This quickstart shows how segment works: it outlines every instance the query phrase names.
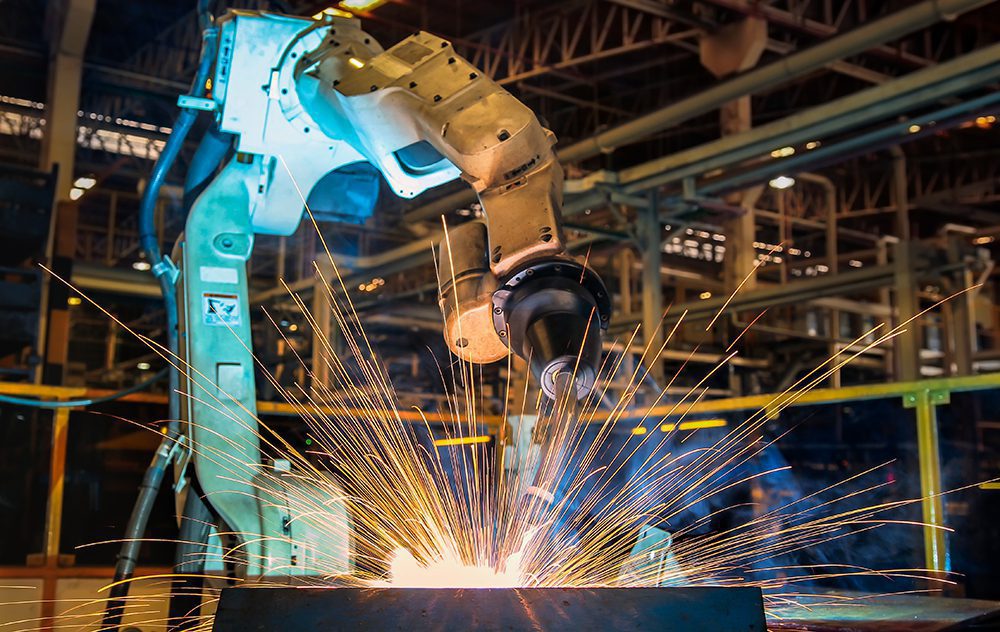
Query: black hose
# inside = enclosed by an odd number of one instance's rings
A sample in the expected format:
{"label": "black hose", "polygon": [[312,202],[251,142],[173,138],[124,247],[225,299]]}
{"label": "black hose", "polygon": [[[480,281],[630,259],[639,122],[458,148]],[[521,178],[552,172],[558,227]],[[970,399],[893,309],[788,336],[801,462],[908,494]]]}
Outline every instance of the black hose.
{"label": "black hose", "polygon": [[[172,131],[155,165],[141,199],[139,218],[140,246],[151,265],[151,271],[159,282],[165,306],[167,325],[167,346],[172,354],[177,355],[179,349],[178,326],[178,307],[175,282],[172,272],[173,268],[163,257],[156,230],[155,217],[156,206],[160,191],[172,166],[183,147],[189,132],[198,117],[199,111],[185,108],[179,114],[173,126]],[[206,86],[214,61],[217,45],[218,31],[213,27],[207,26],[203,32],[202,47],[198,69],[190,91],[191,96],[202,97],[206,94]],[[177,371],[172,371],[170,384],[169,418],[179,419],[179,375]],[[202,25],[211,24],[211,13],[205,18],[208,2],[202,1],[199,5],[199,18]]]}
{"label": "black hose", "polygon": [[116,630],[120,624],[127,602],[126,598],[137,561],[141,546],[141,540],[145,532],[149,517],[167,468],[170,463],[174,442],[166,437],[161,442],[143,478],[138,497],[129,520],[125,538],[118,556],[115,575],[103,619],[102,630]]}
{"label": "black hose", "polygon": [[0,402],[14,405],[48,409],[84,407],[119,399],[128,395],[145,389],[167,376],[170,369],[165,368],[158,372],[149,379],[127,388],[105,396],[74,400],[52,401],[43,401],[4,395],[0,395]]}
{"label": "black hose", "polygon": [[[116,630],[120,625],[131,580],[148,520],[179,435],[180,400],[179,395],[180,376],[178,370],[171,370],[170,375],[169,414],[171,421],[167,432],[145,474],[138,498],[131,514],[116,565],[115,574],[103,620],[102,630]],[[173,266],[163,258],[155,227],[155,209],[159,192],[197,117],[198,111],[183,109],[178,116],[171,133],[153,169],[140,205],[140,244],[152,266],[152,271],[160,284],[165,306],[167,325],[167,347],[174,356],[179,355],[178,308]],[[199,0],[199,21],[203,28],[202,48],[198,69],[190,91],[191,96],[200,97],[206,94],[206,84],[213,66],[217,47],[218,32],[213,25],[208,0]]]}
{"label": "black hose", "polygon": [[178,632],[190,629],[204,623],[199,615],[203,597],[205,559],[214,517],[211,510],[200,494],[196,481],[193,481],[188,490],[182,515],[175,555],[174,572],[176,576],[172,581],[170,595],[168,632]]}
{"label": "black hose", "polygon": [[218,167],[225,159],[232,148],[235,135],[224,132],[213,125],[203,135],[188,167],[184,183],[183,206],[186,212],[190,210],[196,200],[210,183],[215,175]]}

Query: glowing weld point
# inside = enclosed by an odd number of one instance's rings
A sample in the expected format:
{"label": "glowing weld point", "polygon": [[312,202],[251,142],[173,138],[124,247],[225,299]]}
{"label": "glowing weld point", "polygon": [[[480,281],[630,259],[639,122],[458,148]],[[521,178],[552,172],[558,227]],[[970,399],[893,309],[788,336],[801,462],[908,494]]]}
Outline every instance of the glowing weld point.
{"label": "glowing weld point", "polygon": [[366,63],[356,58],[352,57],[349,59],[349,63],[356,68],[360,69],[364,67]]}
{"label": "glowing weld point", "polygon": [[456,560],[438,560],[426,566],[421,565],[407,549],[396,549],[390,565],[391,585],[397,587],[440,588],[492,588],[515,587],[519,585],[519,571],[498,572],[492,568],[484,566],[467,566]]}
{"label": "glowing weld point", "polygon": [[510,554],[498,568],[490,566],[464,564],[454,552],[445,558],[436,560],[426,565],[422,564],[405,548],[397,548],[393,553],[390,563],[389,578],[386,584],[396,587],[435,588],[512,588],[525,586],[522,567],[524,555],[531,541],[544,525],[529,528],[522,536],[520,548]]}

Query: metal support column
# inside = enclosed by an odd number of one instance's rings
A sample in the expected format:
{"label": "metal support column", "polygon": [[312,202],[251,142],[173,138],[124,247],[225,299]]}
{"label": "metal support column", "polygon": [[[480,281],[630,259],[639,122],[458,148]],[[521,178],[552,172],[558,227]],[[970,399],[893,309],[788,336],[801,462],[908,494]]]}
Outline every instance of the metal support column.
{"label": "metal support column", "polygon": [[[825,236],[825,256],[828,268],[828,274],[835,275],[839,273],[838,233],[837,217],[838,211],[838,201],[836,187],[830,179],[822,175],[809,173],[800,173],[796,178],[819,185],[824,190]],[[832,308],[829,313],[829,343],[828,352],[831,358],[839,351],[840,327],[840,311]],[[839,388],[841,384],[841,372],[839,368],[831,374],[830,383],[831,388]]]}
{"label": "metal support column", "polygon": [[[973,360],[977,347],[974,301],[977,292],[966,292],[947,303],[953,315],[952,326],[943,334],[952,336],[949,342],[952,352],[953,364],[947,368],[950,375],[973,375]],[[968,265],[956,272],[955,279],[956,285],[950,288],[954,291],[968,289],[977,283]],[[954,236],[949,239],[947,247],[949,262],[958,264],[963,262],[964,257],[962,241]]]}
{"label": "metal support column", "polygon": [[[915,243],[912,239],[910,230],[906,164],[905,156],[899,147],[891,148],[893,172],[893,201],[896,208],[895,223],[895,231],[899,241],[894,252],[896,313],[896,324],[902,322],[919,312],[919,303],[917,281],[914,274]],[[900,381],[913,381],[919,379],[921,363],[920,356],[921,339],[919,322],[914,321],[895,339],[896,361],[895,380]]]}
{"label": "metal support column", "polygon": [[621,302],[619,308],[619,312],[624,316],[622,317],[631,315],[633,306],[632,291],[632,276],[633,252],[628,248],[623,248],[617,255],[619,283],[619,294]]}
{"label": "metal support column", "polygon": [[[46,275],[46,289],[42,309],[46,310],[44,338],[44,359],[41,376],[43,384],[60,385],[64,382],[65,366],[67,362],[71,323],[68,302],[71,294],[68,285]],[[49,266],[53,273],[64,279],[71,279],[76,245],[77,232],[78,208],[75,202],[58,201],[53,212],[53,221],[50,225],[50,235],[47,256]]]}
{"label": "metal support column", "polygon": [[[721,78],[748,70],[756,65],[767,44],[767,23],[759,18],[751,17],[727,25],[710,34],[703,35],[699,41],[700,62],[716,77]],[[756,252],[752,244],[755,240],[755,226],[754,207],[761,191],[758,186],[749,190],[730,194],[725,198],[728,203],[741,208],[743,213],[725,222],[725,231],[730,237],[724,262],[724,287],[726,292],[731,292],[745,279],[750,278],[743,287],[749,290],[756,285],[752,274],[755,264]],[[723,137],[750,131],[752,124],[751,96],[745,95],[720,106],[720,132]]]}
{"label": "metal support column", "polygon": [[[619,284],[618,293],[621,302],[618,311],[622,319],[631,319],[633,315],[634,302],[633,297],[633,284],[632,271],[635,258],[634,253],[631,248],[625,247],[617,255]],[[633,375],[637,356],[625,350],[618,375]],[[619,398],[625,397],[627,392],[626,384],[618,384],[613,393]]]}
{"label": "metal support column", "polygon": [[334,272],[329,260],[322,257],[316,262],[320,272],[315,275],[311,312],[315,325],[312,335],[312,356],[311,361],[312,383],[314,387],[318,386],[329,387],[329,362],[327,354],[331,352],[336,353],[331,298],[325,283],[334,278]]}
{"label": "metal support column", "polygon": [[922,506],[922,519],[924,526],[925,564],[927,569],[943,573],[950,571],[950,562],[946,538],[940,465],[940,456],[936,407],[950,402],[950,393],[946,390],[922,389],[904,396],[904,407],[915,409],[916,415]]}
{"label": "metal support column", "polygon": [[[659,220],[659,198],[657,193],[653,192],[650,197],[650,205],[639,208],[637,227],[642,253],[642,301],[643,335],[652,353],[656,353],[663,341],[662,323],[663,313],[663,290],[660,270],[662,261],[662,227]],[[657,356],[649,359],[651,366],[650,374],[658,385],[663,385],[663,367]]]}
{"label": "metal support column", "polygon": [[96,5],[96,0],[52,0],[48,5],[47,23],[53,27],[48,34],[50,47],[46,120],[45,133],[42,140],[42,167],[50,170],[55,163],[60,165],[56,189],[57,201],[68,201],[74,175],[73,169],[78,131],[78,116],[83,60]]}
{"label": "metal support column", "polygon": [[[46,256],[52,271],[66,279],[71,278],[76,236],[76,205],[69,197],[74,175],[74,161],[78,128],[78,112],[84,54],[97,0],[52,0],[48,5],[47,23],[52,29],[48,32],[50,57],[48,75],[46,126],[42,140],[41,167],[50,170],[57,165],[56,202],[50,225]],[[44,366],[41,377],[44,382],[55,385],[62,382],[67,353],[70,322],[66,304],[69,290],[62,284],[48,280],[41,310],[48,313],[44,321],[46,330],[41,334],[44,345]]]}
{"label": "metal support column", "polygon": [[45,526],[44,566],[46,570],[42,588],[42,616],[40,630],[53,630],[55,625],[57,585],[56,572],[59,566],[65,473],[68,429],[70,408],[59,408],[54,411],[50,458],[50,468]]}

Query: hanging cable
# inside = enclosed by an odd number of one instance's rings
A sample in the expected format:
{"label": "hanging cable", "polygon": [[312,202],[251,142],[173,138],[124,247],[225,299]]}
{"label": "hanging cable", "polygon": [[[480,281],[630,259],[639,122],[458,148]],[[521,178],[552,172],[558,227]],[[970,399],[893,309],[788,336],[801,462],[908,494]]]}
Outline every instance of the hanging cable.
{"label": "hanging cable", "polygon": [[[103,619],[102,630],[118,630],[124,612],[130,581],[133,576],[149,516],[179,437],[180,400],[179,395],[180,376],[178,370],[171,370],[170,377],[169,417],[172,421],[145,474],[136,503],[128,523],[116,564],[115,574]],[[162,254],[155,225],[155,212],[160,190],[198,115],[197,111],[183,108],[172,127],[172,131],[153,169],[141,201],[139,221],[141,246],[152,266],[152,272],[159,282],[163,297],[167,323],[167,348],[175,357],[179,355],[178,306],[176,291],[176,266]],[[198,4],[199,24],[203,30],[202,45],[198,69],[190,90],[190,96],[203,97],[206,93],[206,86],[217,52],[218,32],[214,25],[209,1],[200,0]]]}
{"label": "hanging cable", "polygon": [[0,403],[47,409],[84,407],[116,400],[145,389],[167,376],[170,369],[164,368],[148,379],[135,385],[108,395],[99,397],[73,400],[51,401],[45,401],[4,395],[0,395]]}

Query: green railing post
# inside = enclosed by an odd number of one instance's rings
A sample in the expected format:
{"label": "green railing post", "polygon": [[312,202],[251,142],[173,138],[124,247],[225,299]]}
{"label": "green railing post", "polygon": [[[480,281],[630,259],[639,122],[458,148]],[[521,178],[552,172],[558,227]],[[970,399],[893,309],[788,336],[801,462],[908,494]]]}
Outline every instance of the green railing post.
{"label": "green railing post", "polygon": [[939,443],[936,407],[950,402],[950,392],[946,390],[921,389],[904,395],[903,399],[905,408],[915,408],[916,414],[918,450],[922,503],[922,517],[924,524],[925,563],[927,569],[943,573],[950,570],[943,508]]}

